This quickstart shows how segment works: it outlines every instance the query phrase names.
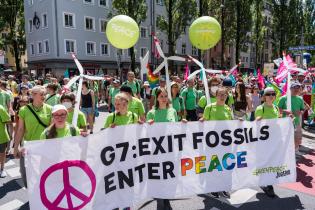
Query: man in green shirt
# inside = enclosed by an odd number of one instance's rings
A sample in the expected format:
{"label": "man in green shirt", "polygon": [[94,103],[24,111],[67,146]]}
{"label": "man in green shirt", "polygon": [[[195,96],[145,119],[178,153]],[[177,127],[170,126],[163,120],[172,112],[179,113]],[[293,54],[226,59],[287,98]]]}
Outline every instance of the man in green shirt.
{"label": "man in green shirt", "polygon": [[195,83],[194,79],[191,79],[187,81],[187,88],[184,90],[183,90],[182,94],[185,110],[186,119],[189,121],[197,121],[198,119],[196,111],[197,105],[197,99],[198,95],[197,91],[194,87]]}
{"label": "man in green shirt", "polygon": [[129,71],[127,75],[127,81],[126,81],[121,85],[124,85],[130,87],[132,90],[134,97],[140,98],[140,95],[141,87],[138,81],[136,80],[134,72],[130,71]]}
{"label": "man in green shirt", "polygon": [[[9,94],[2,88],[0,88],[0,105],[1,105],[7,110],[5,111],[9,111],[11,106],[11,98],[10,94]],[[6,82],[5,81],[1,81],[1,85],[0,83],[1,86],[6,85]]]}
{"label": "man in green shirt", "polygon": [[109,90],[109,94],[108,107],[109,112],[114,112],[115,110],[114,104],[115,100],[115,96],[120,92],[120,80],[116,79],[112,82],[112,85]]}
{"label": "man in green shirt", "polygon": [[[298,150],[300,143],[301,145],[302,137],[302,127],[301,122],[302,114],[304,110],[304,100],[299,95],[301,90],[301,86],[299,83],[293,82],[290,87],[291,91],[291,108],[292,113],[294,116],[294,121],[295,133],[294,131],[295,146],[296,150]],[[287,96],[284,96],[280,98],[278,105],[280,113],[284,118],[287,114],[287,110],[286,112],[287,106]]]}

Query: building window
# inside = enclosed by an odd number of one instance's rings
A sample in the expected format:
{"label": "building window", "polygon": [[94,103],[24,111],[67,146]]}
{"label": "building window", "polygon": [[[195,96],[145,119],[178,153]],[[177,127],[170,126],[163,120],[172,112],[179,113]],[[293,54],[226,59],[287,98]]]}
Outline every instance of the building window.
{"label": "building window", "polygon": [[75,51],[75,43],[76,45],[75,40],[65,40],[65,53],[74,53]]}
{"label": "building window", "polygon": [[163,6],[163,0],[156,0],[156,4]]}
{"label": "building window", "polygon": [[94,0],[84,0],[82,1],[86,4],[94,4]]}
{"label": "building window", "polygon": [[106,7],[108,6],[108,4],[107,0],[99,0],[99,6]]}
{"label": "building window", "polygon": [[64,13],[64,26],[66,27],[73,28],[75,27],[74,16],[75,18],[74,14],[68,13]]}
{"label": "building window", "polygon": [[47,18],[47,14],[43,14],[42,17],[42,28],[47,28],[48,27]]}
{"label": "building window", "polygon": [[118,55],[123,56],[124,54],[124,50],[120,49],[117,49],[116,53],[117,57]]}
{"label": "building window", "polygon": [[100,19],[99,24],[100,22],[100,31],[101,33],[105,33],[106,32],[106,28],[107,22],[105,19]]}
{"label": "building window", "polygon": [[30,46],[30,53],[31,55],[35,55],[35,48],[33,43],[31,43]]}
{"label": "building window", "polygon": [[43,53],[42,42],[38,42],[37,45],[37,52],[38,54],[42,54]]}
{"label": "building window", "polygon": [[248,57],[246,57],[245,62],[248,62]]}
{"label": "building window", "polygon": [[29,27],[28,27],[30,34],[33,30],[33,21],[31,20],[29,20]]}
{"label": "building window", "polygon": [[198,53],[198,51],[196,47],[192,46],[192,55],[196,56]]}
{"label": "building window", "polygon": [[95,42],[86,42],[86,54],[89,55],[96,55],[96,53]]}
{"label": "building window", "polygon": [[147,28],[143,27],[142,26],[140,30],[141,34],[140,32],[141,36],[140,34],[141,38],[147,38],[148,34],[147,36]]}
{"label": "building window", "polygon": [[100,47],[100,51],[102,56],[109,56],[109,44],[105,43],[101,43]]}
{"label": "building window", "polygon": [[29,5],[33,5],[34,1],[33,3],[33,0],[28,0]]}
{"label": "building window", "polygon": [[47,55],[48,54],[50,50],[49,45],[49,41],[48,40],[44,40],[44,51]]}
{"label": "building window", "polygon": [[94,31],[95,30],[94,25],[95,27],[95,19],[91,17],[85,17],[85,29],[90,31]]}
{"label": "building window", "polygon": [[184,56],[186,53],[186,44],[182,44],[182,48],[181,51]]}
{"label": "building window", "polygon": [[141,57],[144,57],[147,52],[147,48],[140,48],[140,51]]}

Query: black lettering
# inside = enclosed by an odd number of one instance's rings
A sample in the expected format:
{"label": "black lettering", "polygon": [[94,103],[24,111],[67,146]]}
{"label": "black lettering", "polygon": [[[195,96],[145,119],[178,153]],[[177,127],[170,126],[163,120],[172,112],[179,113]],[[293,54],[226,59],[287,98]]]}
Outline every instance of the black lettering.
{"label": "black lettering", "polygon": [[116,147],[117,149],[122,148],[121,159],[120,157],[120,162],[125,161],[127,154],[129,146],[129,142],[121,142],[123,143],[116,144]]}
{"label": "black lettering", "polygon": [[160,163],[148,163],[148,178],[151,179],[160,179],[160,176],[159,175],[155,175],[158,174],[158,169],[155,168],[158,168],[160,165]]}
{"label": "black lettering", "polygon": [[[104,165],[108,166],[112,164],[115,158],[115,155],[114,148],[110,146],[106,147],[101,151],[101,152],[100,156],[101,160]],[[108,152],[112,152],[109,155],[109,159],[110,157],[109,161],[106,157],[106,153]]]}
{"label": "black lettering", "polygon": [[164,141],[165,136],[161,136],[158,141],[155,137],[152,137],[152,139],[155,144],[156,145],[155,150],[153,153],[153,155],[155,155],[159,153],[159,151],[162,153],[166,153],[166,152],[163,147],[162,145],[163,139]]}
{"label": "black lettering", "polygon": [[[244,141],[244,136],[242,135],[243,129],[239,129],[241,128],[237,129],[234,131],[234,136],[237,138],[235,141],[234,139],[234,143],[237,144],[242,144]],[[236,140],[238,139],[239,139],[240,140]]]}
{"label": "black lettering", "polygon": [[168,179],[167,173],[168,175],[169,173],[169,177],[174,178],[175,176],[173,172],[174,168],[174,164],[172,162],[168,161],[162,163],[163,167],[163,179]]}
{"label": "black lettering", "polygon": [[118,171],[117,174],[119,183],[119,187],[120,189],[124,189],[125,185],[124,183],[126,183],[129,187],[133,187],[134,185],[133,174],[132,169],[128,169],[128,176],[122,171]]}
{"label": "black lettering", "polygon": [[198,143],[201,143],[202,141],[203,140],[197,137],[202,137],[203,136],[203,132],[195,132],[197,133],[193,133],[193,145],[194,149],[198,149]]}
{"label": "black lettering", "polygon": [[172,135],[169,135],[168,138],[168,152],[173,152],[173,148]]}
{"label": "black lettering", "polygon": [[149,148],[148,144],[150,141],[150,139],[148,138],[142,138],[138,140],[139,144],[139,156],[150,155],[150,151],[146,150]]}
{"label": "black lettering", "polygon": [[182,151],[183,149],[183,138],[186,138],[186,134],[177,134],[179,135],[174,135],[174,139],[178,139],[178,145],[179,151]]}
{"label": "black lettering", "polygon": [[138,171],[139,177],[139,182],[141,183],[143,180],[143,169],[145,168],[145,164],[141,164],[143,165],[140,165],[136,167],[135,166],[135,171]]}
{"label": "black lettering", "polygon": [[254,142],[259,140],[257,139],[259,138],[253,137],[253,128],[250,128],[249,132],[250,142]]}
{"label": "black lettering", "polygon": [[262,140],[267,140],[269,137],[269,130],[268,132],[269,127],[270,126],[266,125],[261,127],[260,132],[262,135],[259,139]]}
{"label": "black lettering", "polygon": [[111,186],[114,182],[114,180],[112,179],[114,176],[115,175],[113,171],[112,173],[109,174],[104,177],[105,187],[105,194],[107,194],[112,191],[116,190],[116,186],[115,185]]}
{"label": "black lettering", "polygon": [[244,128],[244,132],[245,138],[246,143],[248,143],[248,137],[247,132],[247,128]]}
{"label": "black lettering", "polygon": [[221,134],[221,138],[225,140],[228,140],[226,141],[222,141],[221,145],[226,146],[227,146],[231,145],[232,141],[232,139],[230,135],[228,135],[232,133],[231,132],[230,130],[223,130]]}
{"label": "black lettering", "polygon": [[[219,143],[219,134],[218,136],[217,132],[213,131],[211,131],[207,133],[205,138],[206,140],[207,145],[210,147],[216,147]],[[211,136],[214,136],[215,138],[215,142],[213,143],[211,143]]]}

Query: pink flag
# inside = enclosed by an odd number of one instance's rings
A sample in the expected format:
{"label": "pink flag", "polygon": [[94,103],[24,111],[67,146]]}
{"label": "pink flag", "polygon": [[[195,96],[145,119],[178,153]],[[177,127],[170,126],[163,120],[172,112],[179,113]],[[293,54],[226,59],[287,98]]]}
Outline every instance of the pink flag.
{"label": "pink flag", "polygon": [[187,80],[190,73],[189,70],[188,63],[186,63],[185,70],[185,78],[183,79]]}
{"label": "pink flag", "polygon": [[157,43],[159,43],[159,41],[157,37],[155,35],[154,37],[154,46],[153,51],[154,57],[159,59],[160,57],[160,55],[157,49],[156,44]]}
{"label": "pink flag", "polygon": [[259,87],[261,90],[265,88],[264,78],[261,74],[260,69],[258,69],[257,73],[258,71],[258,83]]}
{"label": "pink flag", "polygon": [[[288,72],[288,67],[291,68],[296,68],[297,66],[297,64],[295,64],[290,56],[291,55],[287,55],[283,54],[283,58],[284,58],[279,67],[277,72],[276,81],[278,83],[282,82],[287,76]],[[294,73],[294,71],[290,72],[293,73]]]}

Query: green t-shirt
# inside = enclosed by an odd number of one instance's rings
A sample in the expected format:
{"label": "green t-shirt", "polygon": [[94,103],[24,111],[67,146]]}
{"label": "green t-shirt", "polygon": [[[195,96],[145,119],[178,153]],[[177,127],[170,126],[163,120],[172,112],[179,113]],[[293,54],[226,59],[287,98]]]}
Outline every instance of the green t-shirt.
{"label": "green t-shirt", "polygon": [[182,92],[182,96],[184,100],[184,105],[187,111],[188,110],[194,110],[196,109],[198,94],[197,90],[193,88],[187,88]]}
{"label": "green t-shirt", "polygon": [[130,111],[136,114],[140,117],[141,116],[145,114],[145,111],[144,106],[141,100],[137,98],[134,97],[133,96],[131,101],[129,101],[128,106],[128,111]]}
{"label": "green t-shirt", "polygon": [[[77,126],[78,128],[82,128],[86,126],[87,126],[85,115],[83,112],[79,111],[78,115]],[[73,109],[70,113],[69,111],[67,117],[67,122],[70,124],[72,124],[73,117],[74,113]]]}
{"label": "green t-shirt", "polygon": [[2,105],[8,112],[8,103],[10,103],[11,99],[10,93],[9,95],[6,91],[0,90],[0,105]]}
{"label": "green t-shirt", "polygon": [[127,81],[122,84],[125,85],[131,88],[134,95],[135,97],[139,92],[140,94],[140,85],[137,81],[133,81],[131,82]]}
{"label": "green t-shirt", "polygon": [[260,105],[256,108],[255,114],[255,118],[258,117],[262,117],[262,119],[270,119],[279,118],[279,112],[278,108],[274,105],[272,107],[264,105],[264,104]]}
{"label": "green t-shirt", "polygon": [[204,111],[203,116],[204,120],[208,120],[206,121],[213,120],[231,120],[233,119],[232,114],[231,108],[227,105],[225,104],[222,106],[217,105],[216,103],[212,103],[212,104],[206,106]]}
{"label": "green t-shirt", "polygon": [[113,124],[115,124],[117,126],[124,125],[133,124],[138,122],[138,115],[129,111],[128,112],[126,115],[118,115],[116,112],[109,114],[105,121],[104,128],[108,128],[109,127]]}
{"label": "green t-shirt", "polygon": [[[296,111],[299,111],[304,110],[304,102],[302,98],[303,97],[297,96],[291,96],[291,104],[292,112],[294,115],[295,116],[294,123],[295,126],[299,125],[301,123],[300,116],[295,114]],[[279,101],[278,105],[279,109],[287,110],[287,96],[282,96]],[[285,115],[287,114],[283,113],[283,117],[287,116]]]}
{"label": "green t-shirt", "polygon": [[181,96],[173,98],[172,99],[172,107],[178,112],[182,111],[183,110],[184,110],[183,100]]}
{"label": "green t-shirt", "polygon": [[[58,128],[56,129],[57,133],[57,137],[55,138],[71,137],[72,135],[71,131],[70,124],[66,123],[66,126],[63,128]],[[46,139],[47,139],[48,128],[47,130],[47,128],[41,133],[40,138],[41,140]],[[75,136],[76,136],[80,135],[80,131],[78,127],[74,126],[73,128],[75,129]]]}
{"label": "green t-shirt", "polygon": [[5,143],[9,141],[9,137],[6,126],[5,122],[6,123],[11,121],[11,119],[9,113],[7,112],[5,108],[1,105],[0,106],[0,144],[1,144]]}
{"label": "green t-shirt", "polygon": [[46,97],[45,103],[51,106],[52,106],[56,105],[60,103],[60,95],[58,94],[52,95],[52,96],[48,94]]}
{"label": "green t-shirt", "polygon": [[[44,127],[38,122],[36,118],[27,106],[23,106],[20,110],[19,112],[19,116],[24,122],[25,129],[24,138],[26,141],[35,140],[39,140],[40,138],[41,133],[44,131],[45,127]],[[43,106],[40,110],[36,111],[33,106],[32,104],[29,104],[34,111],[41,120],[42,122],[48,126],[50,125],[52,113],[52,108],[51,106],[47,104],[43,104]]]}
{"label": "green t-shirt", "polygon": [[177,122],[178,120],[178,118],[177,113],[175,109],[170,107],[171,108],[163,109],[151,109],[147,114],[147,120],[154,120],[154,122]]}
{"label": "green t-shirt", "polygon": [[111,98],[111,105],[114,105],[115,100],[115,96],[120,92],[120,89],[118,88],[111,87],[109,91],[109,95]]}
{"label": "green t-shirt", "polygon": [[[206,107],[207,103],[206,96],[202,96],[199,101],[198,104],[199,107],[203,109]],[[210,103],[215,103],[217,101],[216,98],[217,97],[210,97]]]}

